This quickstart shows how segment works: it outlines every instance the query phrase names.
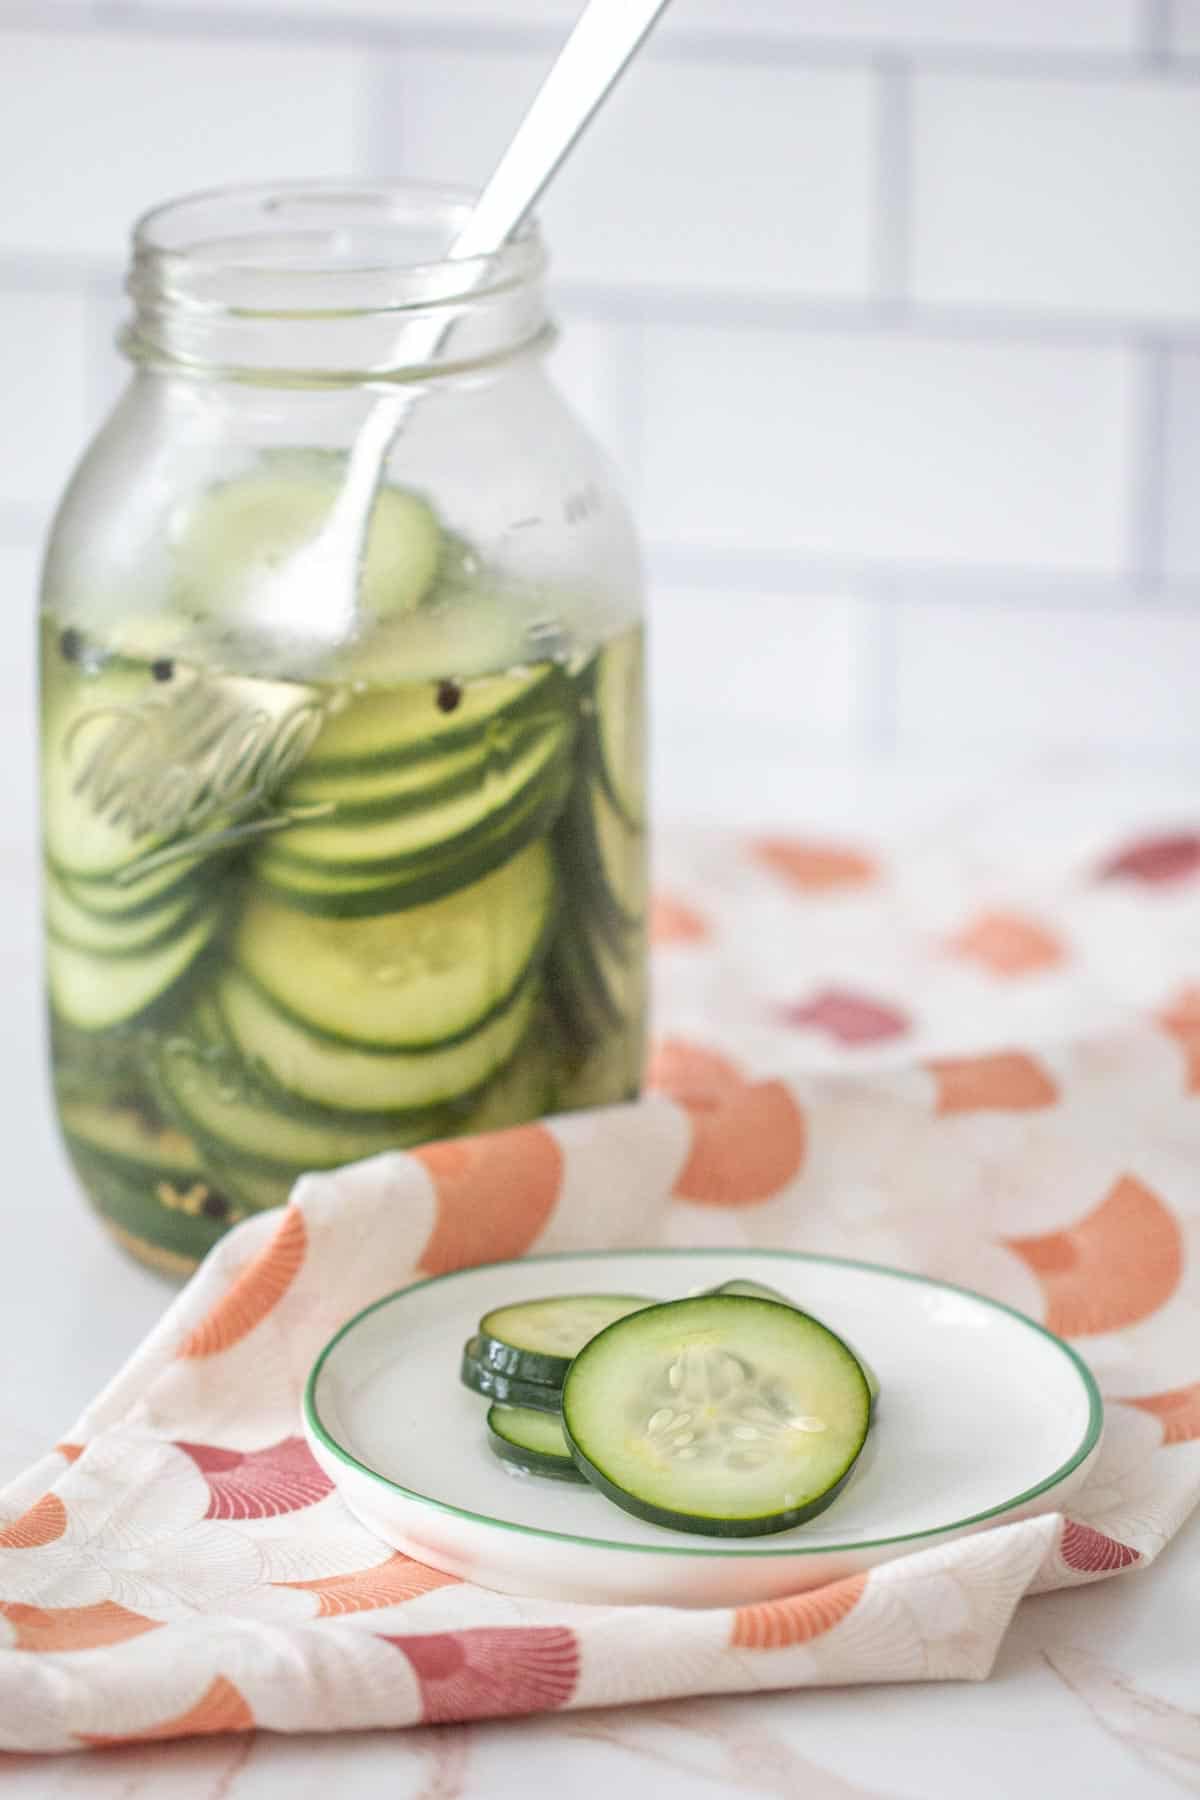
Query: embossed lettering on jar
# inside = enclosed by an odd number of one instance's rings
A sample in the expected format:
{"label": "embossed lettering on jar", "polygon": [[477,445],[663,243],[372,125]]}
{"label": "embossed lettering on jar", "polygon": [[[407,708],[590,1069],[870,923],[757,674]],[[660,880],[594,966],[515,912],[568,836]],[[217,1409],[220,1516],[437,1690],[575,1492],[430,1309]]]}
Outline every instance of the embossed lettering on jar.
{"label": "embossed lettering on jar", "polygon": [[[641,580],[634,532],[605,462],[547,380],[542,248],[534,230],[482,265],[440,261],[468,203],[436,190],[302,186],[197,196],[148,215],[134,235],[126,392],[80,464],[56,518],[41,590],[42,762],[48,983],[56,1102],[69,1153],[93,1205],[128,1248],[170,1270],[186,1270],[233,1221],[285,1199],[300,1172],[636,1093],[643,1060],[645,869]],[[353,581],[292,579],[343,491],[349,451],[373,403],[401,383],[415,400],[390,451]]]}

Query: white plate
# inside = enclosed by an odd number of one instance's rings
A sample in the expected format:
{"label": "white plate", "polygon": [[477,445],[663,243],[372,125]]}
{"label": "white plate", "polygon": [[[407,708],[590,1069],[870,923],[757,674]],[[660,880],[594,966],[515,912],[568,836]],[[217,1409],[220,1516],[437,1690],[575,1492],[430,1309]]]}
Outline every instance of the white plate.
{"label": "white plate", "polygon": [[[554,1254],[468,1269],[400,1290],[357,1316],[326,1346],[308,1381],[303,1412],[309,1444],[352,1512],[381,1539],[428,1564],[500,1592],[582,1601],[719,1605],[776,1597],[855,1573],[913,1550],[1022,1516],[1057,1509],[1082,1480],[1099,1446],[1103,1407],[1092,1375],[1066,1344],[1020,1314],[976,1294],[899,1271],[813,1255],[722,1250]],[[460,1349],[484,1312],[501,1303],[562,1293],[612,1291],[673,1298],[736,1276],[770,1283],[844,1333],[879,1374],[882,1389],[876,1422],[851,1482],[829,1509],[811,1522],[765,1539],[718,1540],[655,1527],[626,1514],[593,1490],[511,1472],[486,1447],[485,1403],[459,1385]]]}

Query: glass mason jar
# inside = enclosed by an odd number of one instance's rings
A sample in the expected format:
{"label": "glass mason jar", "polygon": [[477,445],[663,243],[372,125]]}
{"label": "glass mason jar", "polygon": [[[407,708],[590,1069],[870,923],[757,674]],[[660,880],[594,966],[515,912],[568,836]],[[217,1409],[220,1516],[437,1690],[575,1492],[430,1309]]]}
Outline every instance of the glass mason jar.
{"label": "glass mason jar", "polygon": [[[156,1265],[183,1272],[238,1218],[285,1200],[299,1172],[635,1094],[643,1062],[645,866],[640,569],[633,529],[602,457],[547,380],[542,248],[532,227],[499,255],[465,264],[441,260],[467,204],[440,190],[307,184],[197,195],[152,212],[135,230],[126,349],[133,378],[74,475],[53,527],[41,592],[42,760],[48,977],[54,1082],[63,1137],[91,1202],[123,1244]],[[317,580],[304,555],[345,494],[350,449],[372,409],[404,387],[408,401],[371,509],[362,554]]]}

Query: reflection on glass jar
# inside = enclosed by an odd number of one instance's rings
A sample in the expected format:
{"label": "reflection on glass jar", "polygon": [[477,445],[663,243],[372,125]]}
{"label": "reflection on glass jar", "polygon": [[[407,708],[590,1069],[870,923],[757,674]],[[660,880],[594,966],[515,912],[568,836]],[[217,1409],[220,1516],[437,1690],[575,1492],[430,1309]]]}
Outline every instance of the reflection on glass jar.
{"label": "reflection on glass jar", "polygon": [[[199,196],[152,213],[135,234],[129,388],[81,463],[61,506],[47,557],[42,594],[42,752],[48,976],[55,1086],[65,1141],[91,1200],[124,1243],[159,1266],[186,1269],[238,1218],[283,1201],[297,1175],[394,1148],[632,1096],[641,1081],[644,1018],[645,814],[640,570],[632,528],[602,459],[546,379],[541,249],[534,231],[481,266],[438,261],[466,206],[438,191],[301,187]],[[351,605],[287,578],[287,560],[314,539],[342,492],[349,450],[373,402],[399,382],[415,394],[377,494]],[[431,361],[405,364],[405,327],[434,318],[447,327]]]}

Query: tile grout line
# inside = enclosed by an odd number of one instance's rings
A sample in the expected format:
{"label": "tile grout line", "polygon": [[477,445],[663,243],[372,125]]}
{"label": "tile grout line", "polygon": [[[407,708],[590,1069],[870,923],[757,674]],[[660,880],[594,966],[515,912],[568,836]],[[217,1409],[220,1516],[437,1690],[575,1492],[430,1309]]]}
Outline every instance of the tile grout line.
{"label": "tile grout line", "polygon": [[1172,60],[1172,0],[1141,0],[1139,31],[1142,54],[1150,70],[1159,71],[1170,67]]}
{"label": "tile grout line", "polygon": [[1168,458],[1169,356],[1164,345],[1152,337],[1138,347],[1138,382],[1136,414],[1132,424],[1133,460],[1131,490],[1129,498],[1129,573],[1132,581],[1144,595],[1159,595],[1165,584],[1167,473]]}
{"label": "tile grout line", "polygon": [[889,318],[906,311],[910,292],[912,201],[912,94],[911,65],[902,57],[880,56],[875,65],[876,104],[872,206],[874,212],[872,288]]}
{"label": "tile grout line", "polygon": [[873,584],[862,598],[868,611],[860,626],[867,634],[864,659],[864,680],[855,736],[856,746],[873,754],[892,753],[896,747],[898,730],[897,651],[897,599],[885,582]]}
{"label": "tile grout line", "polygon": [[[903,334],[917,340],[1014,343],[1034,347],[1128,348],[1131,338],[1143,343],[1149,337],[1165,348],[1195,349],[1200,343],[1200,316],[1194,321],[1179,317],[1159,323],[1145,317],[1092,315],[906,302],[900,317],[889,305],[848,295],[843,301],[796,294],[765,297],[747,290],[722,291],[692,287],[636,288],[567,278],[551,281],[551,291],[566,307],[585,312],[601,323],[820,333]],[[111,255],[0,249],[0,291],[25,293],[111,285],[124,272],[124,244]]]}
{"label": "tile grout line", "polygon": [[[289,45],[403,46],[418,50],[446,50],[482,54],[528,50],[542,54],[553,53],[568,32],[569,19],[553,25],[495,22],[439,22],[432,4],[427,18],[393,23],[355,13],[351,4],[339,17],[295,16],[282,7],[256,3],[236,12],[208,7],[201,0],[164,13],[136,0],[96,0],[96,6],[63,7],[49,30],[38,0],[8,0],[0,20],[0,31],[143,33],[164,38],[205,36],[226,41],[257,37],[277,41],[280,28],[286,26]],[[797,37],[769,31],[736,33],[715,28],[670,29],[649,44],[644,54],[653,61],[718,62],[723,66],[774,67],[807,64],[815,68],[864,67],[880,56],[917,57],[927,66],[956,73],[1038,79],[1139,80],[1150,57],[1161,76],[1192,86],[1200,79],[1200,61],[1153,52],[1154,28],[1146,26],[1146,47],[1082,50],[1050,46],[966,45],[924,38],[893,42],[867,38]],[[1144,0],[1151,17],[1163,0]]]}
{"label": "tile grout line", "polygon": [[[827,592],[833,583],[873,594],[882,585],[892,606],[914,598],[940,605],[961,603],[967,593],[972,607],[990,610],[1016,606],[1051,613],[1073,608],[1112,613],[1138,606],[1141,588],[1128,571],[1093,575],[1027,566],[1012,569],[970,562],[933,564],[890,557],[875,559],[823,557],[800,550],[751,551],[729,546],[692,546],[646,538],[645,553],[651,584],[722,588],[732,586],[761,591],[793,588],[802,593]],[[1190,578],[1161,586],[1151,594],[1155,612],[1194,612],[1200,599],[1200,581]]]}

